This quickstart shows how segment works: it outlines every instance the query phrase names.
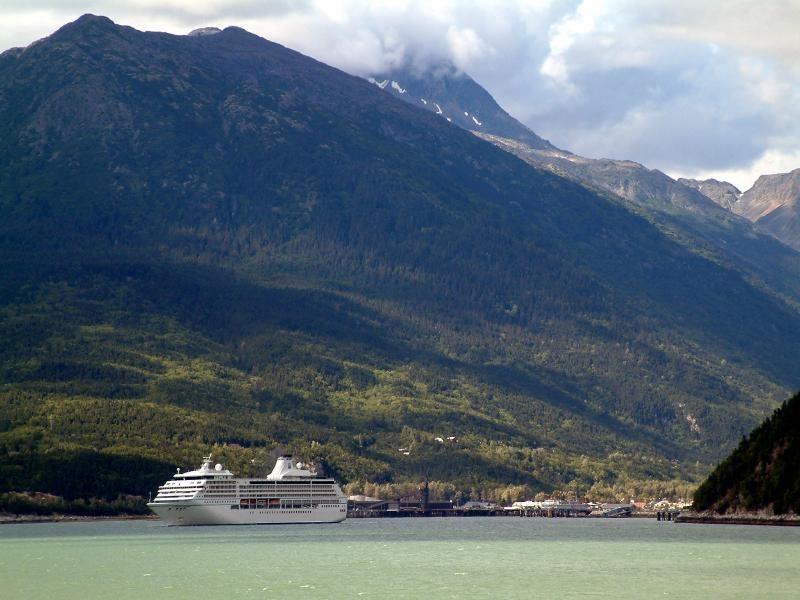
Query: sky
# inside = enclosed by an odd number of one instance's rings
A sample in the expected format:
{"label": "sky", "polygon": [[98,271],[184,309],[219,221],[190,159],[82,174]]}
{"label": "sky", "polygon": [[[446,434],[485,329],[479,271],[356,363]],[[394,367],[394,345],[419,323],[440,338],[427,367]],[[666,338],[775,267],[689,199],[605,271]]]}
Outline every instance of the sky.
{"label": "sky", "polygon": [[410,63],[420,66],[447,58],[488,90],[506,110],[558,147],[586,156],[634,160],[673,176],[726,179],[746,191],[760,174],[786,172],[800,166],[800,0],[507,0],[503,2],[459,0],[104,0],[3,0],[0,4],[0,49],[30,44],[84,13],[104,14],[116,22],[141,29],[182,34],[198,27],[237,25],[351,73],[365,76]]}

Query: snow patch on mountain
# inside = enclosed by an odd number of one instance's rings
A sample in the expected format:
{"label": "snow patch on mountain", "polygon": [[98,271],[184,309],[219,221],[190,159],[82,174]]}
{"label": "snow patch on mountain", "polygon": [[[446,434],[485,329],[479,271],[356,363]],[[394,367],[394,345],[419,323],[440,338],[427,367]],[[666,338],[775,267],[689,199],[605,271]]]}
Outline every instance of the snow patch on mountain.
{"label": "snow patch on mountain", "polygon": [[405,94],[406,93],[406,89],[402,88],[398,82],[393,80],[391,82],[391,87],[399,93],[401,94]]}
{"label": "snow patch on mountain", "polygon": [[221,33],[221,29],[214,27],[201,27],[203,28],[198,28],[191,31],[186,35],[196,37],[202,36],[213,35]]}
{"label": "snow patch on mountain", "polygon": [[481,122],[473,115],[471,118],[474,123],[479,126],[482,126],[482,122]]}
{"label": "snow patch on mountain", "polygon": [[367,81],[375,85],[381,89],[385,89],[389,83],[389,80],[378,81],[372,77],[368,77]]}

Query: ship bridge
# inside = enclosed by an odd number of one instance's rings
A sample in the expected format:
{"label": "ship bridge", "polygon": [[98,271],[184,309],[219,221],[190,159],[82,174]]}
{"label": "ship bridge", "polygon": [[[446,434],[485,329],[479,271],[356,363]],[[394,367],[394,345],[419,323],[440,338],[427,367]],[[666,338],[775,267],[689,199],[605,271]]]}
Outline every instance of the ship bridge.
{"label": "ship bridge", "polygon": [[284,455],[279,457],[272,471],[266,478],[271,481],[278,481],[296,479],[309,479],[314,478],[318,475],[311,470],[305,469],[301,463],[295,463],[291,455]]}
{"label": "ship bridge", "polygon": [[183,473],[178,468],[178,472],[174,475],[174,479],[200,479],[233,478],[233,473],[226,469],[219,463],[212,468],[212,456],[209,454],[203,458],[201,468]]}

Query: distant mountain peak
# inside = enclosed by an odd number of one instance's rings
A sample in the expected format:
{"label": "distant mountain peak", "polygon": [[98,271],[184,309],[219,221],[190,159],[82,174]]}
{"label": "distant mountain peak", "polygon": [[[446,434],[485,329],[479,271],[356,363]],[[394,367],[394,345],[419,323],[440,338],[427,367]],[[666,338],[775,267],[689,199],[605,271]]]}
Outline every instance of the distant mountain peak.
{"label": "distant mountain peak", "polygon": [[796,249],[800,249],[800,167],[788,173],[761,175],[750,189],[743,193],[735,207],[735,212],[754,222],[761,228]]}
{"label": "distant mountain peak", "polygon": [[105,28],[120,27],[107,17],[86,13],[74,21],[66,24],[57,30],[54,35],[57,35],[61,33],[83,30],[91,28]]}
{"label": "distant mountain peak", "polygon": [[86,13],[77,19],[67,26],[71,25],[75,26],[87,24],[115,25],[115,23],[108,17],[101,15],[97,15],[90,13]]}
{"label": "distant mountain peak", "polygon": [[112,35],[119,32],[126,31],[133,31],[133,28],[117,24],[108,17],[91,14],[87,13],[75,20],[64,25],[52,34],[43,39],[70,40],[96,38],[106,35]]}
{"label": "distant mountain peak", "polygon": [[714,179],[698,180],[694,179],[680,178],[678,182],[688,187],[696,190],[713,201],[720,206],[728,210],[734,211],[734,207],[743,193],[737,187],[728,182]]}
{"label": "distant mountain peak", "polygon": [[123,27],[116,24],[107,17],[87,13],[75,20],[64,25],[50,35],[43,38],[38,39],[23,47],[13,47],[0,52],[0,57],[9,58],[19,58],[28,50],[38,45],[43,41],[51,38],[56,39],[63,38],[68,39],[74,36],[81,36],[93,30],[98,31],[111,31],[116,28],[120,29]]}
{"label": "distant mountain peak", "polygon": [[440,60],[422,67],[414,63],[370,76],[366,79],[378,87],[411,104],[429,111],[462,128],[483,133],[522,140],[531,147],[539,149],[552,149],[553,145],[540,137],[505,111],[486,90],[465,73],[448,60]]}
{"label": "distant mountain peak", "polygon": [[786,173],[782,173],[764,174],[759,176],[754,185],[753,186],[770,182],[775,182],[783,180],[794,179],[800,178],[800,167]]}

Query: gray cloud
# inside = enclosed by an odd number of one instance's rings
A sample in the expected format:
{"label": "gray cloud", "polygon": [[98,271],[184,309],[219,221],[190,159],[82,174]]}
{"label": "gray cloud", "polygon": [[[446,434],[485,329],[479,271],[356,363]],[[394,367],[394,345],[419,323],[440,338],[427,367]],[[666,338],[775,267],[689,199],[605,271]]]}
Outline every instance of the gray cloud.
{"label": "gray cloud", "polygon": [[236,24],[350,72],[362,75],[410,62],[421,66],[446,57],[483,84],[507,110],[557,145],[593,157],[629,158],[677,175],[718,175],[730,177],[739,187],[747,187],[760,170],[788,170],[800,154],[800,38],[795,31],[800,18],[800,0],[736,2],[696,2],[689,0],[523,0],[495,2],[444,0],[409,0],[387,3],[364,0],[204,0],[91,0],[85,1],[7,0],[0,9],[6,27],[0,34],[0,47],[26,44],[85,12],[105,14],[118,22],[145,29],[182,33],[199,26]]}

